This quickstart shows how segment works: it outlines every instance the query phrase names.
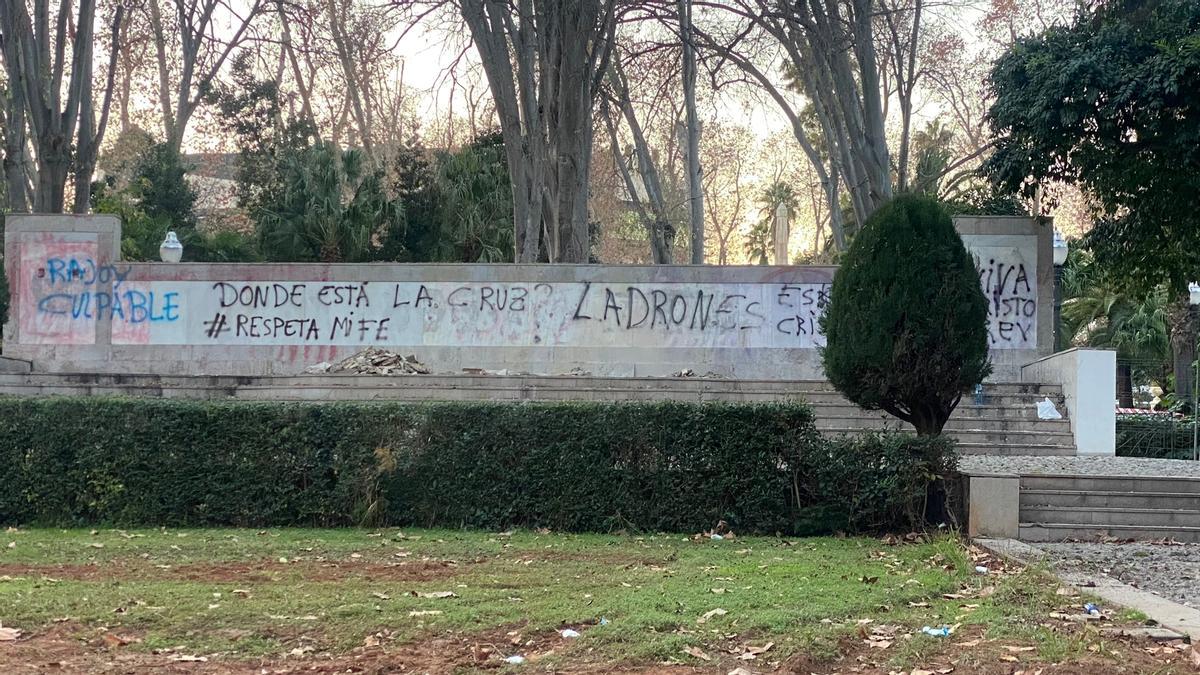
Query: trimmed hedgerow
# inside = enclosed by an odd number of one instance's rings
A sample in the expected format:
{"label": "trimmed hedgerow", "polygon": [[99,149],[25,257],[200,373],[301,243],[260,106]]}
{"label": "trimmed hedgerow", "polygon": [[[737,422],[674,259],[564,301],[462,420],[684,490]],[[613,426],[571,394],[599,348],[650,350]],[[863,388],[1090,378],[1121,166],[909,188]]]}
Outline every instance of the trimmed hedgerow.
{"label": "trimmed hedgerow", "polygon": [[945,440],[898,436],[824,442],[814,428],[812,409],[802,404],[584,403],[339,403],[229,402],[118,398],[25,398],[0,400],[0,523],[245,526],[394,524],[485,528],[540,527],[571,531],[700,531],[723,519],[736,531],[797,534],[910,527],[917,521],[928,484],[952,465],[953,447]]}

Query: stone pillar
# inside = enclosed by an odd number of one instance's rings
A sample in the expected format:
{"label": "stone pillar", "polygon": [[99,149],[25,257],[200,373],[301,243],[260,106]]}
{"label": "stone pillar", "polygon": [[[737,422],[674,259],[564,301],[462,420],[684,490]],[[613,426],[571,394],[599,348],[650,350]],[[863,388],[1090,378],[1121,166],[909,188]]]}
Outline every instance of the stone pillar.
{"label": "stone pillar", "polygon": [[974,475],[969,477],[968,496],[968,533],[969,537],[1002,538],[1017,539],[1019,532],[1019,499],[1020,479],[1018,475],[998,474],[994,475]]}

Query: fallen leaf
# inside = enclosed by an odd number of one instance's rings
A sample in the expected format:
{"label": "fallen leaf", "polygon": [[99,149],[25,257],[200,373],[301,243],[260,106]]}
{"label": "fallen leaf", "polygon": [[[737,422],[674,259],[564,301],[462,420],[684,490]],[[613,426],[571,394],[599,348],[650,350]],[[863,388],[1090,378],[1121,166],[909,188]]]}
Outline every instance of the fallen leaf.
{"label": "fallen leaf", "polygon": [[420,610],[418,611],[410,611],[408,614],[409,617],[418,617],[438,615],[442,614],[442,611],[438,610]]}
{"label": "fallen leaf", "polygon": [[737,657],[740,660],[753,660],[763,653],[769,650],[774,646],[774,642],[770,642],[761,647],[747,647],[746,650]]}
{"label": "fallen leaf", "polygon": [[230,592],[234,595],[243,598],[248,598],[251,594],[249,590],[243,589],[235,589]]}
{"label": "fallen leaf", "polygon": [[930,604],[926,602],[909,602],[908,605],[909,607],[920,608],[926,608],[930,607]]}
{"label": "fallen leaf", "polygon": [[711,657],[698,648],[689,646],[684,648],[682,651],[687,654],[704,661],[711,661]]}
{"label": "fallen leaf", "polygon": [[89,545],[90,547],[99,549],[100,548],[104,548],[104,544],[102,543],[90,543]]}
{"label": "fallen leaf", "polygon": [[380,645],[380,640],[377,635],[372,634],[367,636],[364,640],[363,645],[365,647],[375,647]]}
{"label": "fallen leaf", "polygon": [[722,594],[726,593],[726,589],[724,588],[712,588],[711,591],[714,594]]}
{"label": "fallen leaf", "polygon": [[390,599],[390,596],[384,593],[380,592],[372,592],[372,596],[382,600],[386,600]]}
{"label": "fallen leaf", "polygon": [[974,647],[982,643],[982,640],[978,639],[968,641],[953,643],[957,646],[971,648],[969,647]]}
{"label": "fallen leaf", "polygon": [[139,638],[128,636],[123,636],[112,633],[105,633],[102,637],[105,644],[110,648],[122,647],[135,642],[140,642]]}
{"label": "fallen leaf", "polygon": [[13,641],[18,639],[22,633],[21,630],[8,627],[0,627],[0,641]]}
{"label": "fallen leaf", "polygon": [[998,658],[1002,661],[1009,662],[1017,662],[1018,658],[1014,656],[1008,655],[1002,655]]}
{"label": "fallen leaf", "polygon": [[722,616],[727,614],[727,610],[719,608],[717,608],[707,612],[698,619],[696,623],[703,624],[708,620],[715,616]]}
{"label": "fallen leaf", "polygon": [[1007,651],[1014,653],[1030,652],[1035,650],[1035,647],[1028,647],[1006,646],[1001,647]]}
{"label": "fallen leaf", "polygon": [[412,593],[415,597],[424,598],[442,599],[447,598],[458,597],[456,593],[449,591],[423,592],[419,592],[413,591]]}
{"label": "fallen leaf", "polygon": [[191,655],[175,654],[169,657],[169,660],[181,662],[206,662],[208,661],[207,657]]}
{"label": "fallen leaf", "polygon": [[755,675],[754,671],[752,671],[743,667],[739,667],[729,672],[728,671],[727,675]]}

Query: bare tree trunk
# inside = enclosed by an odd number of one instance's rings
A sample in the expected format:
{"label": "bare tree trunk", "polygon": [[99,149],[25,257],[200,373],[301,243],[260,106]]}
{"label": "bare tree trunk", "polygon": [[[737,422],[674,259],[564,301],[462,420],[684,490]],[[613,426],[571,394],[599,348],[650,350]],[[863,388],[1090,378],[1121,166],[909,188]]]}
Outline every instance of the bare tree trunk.
{"label": "bare tree trunk", "polygon": [[[81,214],[87,213],[90,207],[90,186],[98,156],[98,151],[105,134],[113,96],[118,59],[121,27],[125,9],[123,5],[117,5],[111,28],[111,50],[100,115],[98,122],[94,120],[91,89],[91,28],[87,29],[87,55],[83,58],[88,65],[84,82],[79,129],[75,166],[75,190],[73,212]],[[83,36],[83,25],[79,34]]]}
{"label": "bare tree trunk", "polygon": [[646,226],[652,261],[656,264],[672,264],[673,254],[671,249],[674,231],[666,214],[666,208],[662,193],[660,178],[640,124],[633,111],[618,63],[615,57],[610,80],[634,141],[634,154],[638,164],[641,186],[646,191],[646,201],[642,199],[638,184],[624,158],[615,121],[606,100],[603,104],[604,117],[610,138],[613,158],[641,222]]}
{"label": "bare tree trunk", "polygon": [[[9,211],[19,213],[28,212],[30,208],[29,193],[26,178],[26,168],[28,161],[27,149],[25,88],[19,80],[13,80],[14,72],[20,78],[19,69],[9,67],[7,70],[9,78],[2,112],[4,129],[4,171]],[[19,50],[16,41],[5,34],[0,45],[3,50],[3,57],[5,64],[16,64],[19,57]]]}
{"label": "bare tree trunk", "polygon": [[1197,358],[1196,347],[1198,326],[1197,313],[1189,303],[1189,295],[1186,290],[1168,306],[1169,332],[1173,355],[1173,370],[1175,382],[1175,392],[1178,399],[1190,401],[1193,395],[1193,364]]}
{"label": "bare tree trunk", "polygon": [[555,259],[560,262],[585,263],[589,260],[588,180],[592,146],[593,65],[590,61],[587,42],[565,36],[577,36],[591,31],[597,20],[600,7],[598,3],[561,3],[557,14],[562,26],[561,54],[557,68],[558,119],[551,129],[555,137],[557,166],[559,248]]}
{"label": "bare tree trunk", "polygon": [[329,14],[328,18],[333,38],[359,134],[359,140],[362,146],[364,155],[372,167],[376,160],[373,145],[371,116],[369,106],[364,107],[359,78],[349,52],[349,38],[343,30],[343,15],[339,14],[334,0],[327,0],[326,5]]}
{"label": "bare tree trunk", "polygon": [[613,0],[518,0],[515,14],[504,0],[461,0],[460,7],[482,61],[500,122],[513,189],[515,257],[518,262],[534,262],[538,260],[583,262],[587,260],[587,191],[591,142],[592,93],[606,66],[614,25]]}
{"label": "bare tree trunk", "polygon": [[701,181],[701,169],[699,155],[699,124],[695,94],[697,72],[695,48],[691,20],[691,0],[678,0],[678,8],[680,27],[680,37],[682,49],[683,87],[686,111],[686,161],[688,188],[691,264],[704,264],[704,208]]}
{"label": "bare tree trunk", "polygon": [[171,89],[167,51],[167,42],[168,38],[164,28],[158,0],[149,0],[145,5],[148,9],[148,15],[150,22],[154,41],[157,71],[159,83],[158,100],[165,138],[173,138],[176,134],[175,128],[176,124],[174,110],[171,101]]}
{"label": "bare tree trunk", "polygon": [[[179,153],[189,123],[204,95],[233,51],[244,42],[250,25],[264,7],[265,0],[249,0],[247,10],[233,22],[232,32],[218,40],[211,34],[220,23],[213,19],[217,8],[226,6],[222,0],[173,0],[178,24],[176,32],[180,41],[178,80],[172,84],[167,51],[170,37],[164,27],[158,0],[145,0],[154,38],[159,80],[159,99],[166,142],[174,152]],[[229,27],[221,26],[221,32],[226,33]]]}
{"label": "bare tree trunk", "polygon": [[310,122],[314,122],[314,116],[311,103],[310,86],[303,76],[293,45],[289,17],[284,9],[283,0],[276,0],[277,11],[281,22],[282,39],[281,50],[287,61],[301,99],[301,117]]}

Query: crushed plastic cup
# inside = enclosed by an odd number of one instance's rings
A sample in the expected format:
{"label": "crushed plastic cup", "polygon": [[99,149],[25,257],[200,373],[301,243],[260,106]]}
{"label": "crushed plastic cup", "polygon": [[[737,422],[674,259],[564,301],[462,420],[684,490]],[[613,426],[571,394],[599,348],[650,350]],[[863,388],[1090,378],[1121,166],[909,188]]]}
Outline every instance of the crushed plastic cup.
{"label": "crushed plastic cup", "polygon": [[935,628],[928,626],[924,626],[921,630],[922,633],[934,637],[948,637],[952,632],[949,626],[943,626],[939,628]]}
{"label": "crushed plastic cup", "polygon": [[608,619],[603,617],[599,620],[599,625],[604,626],[602,625],[607,625],[610,623]]}
{"label": "crushed plastic cup", "polygon": [[579,632],[568,628],[559,632],[563,638],[572,639],[580,637],[581,635]]}
{"label": "crushed plastic cup", "polygon": [[716,541],[720,541],[724,539],[723,535],[717,534],[712,534],[710,537],[711,540]]}
{"label": "crushed plastic cup", "polygon": [[1089,615],[1094,617],[1098,617],[1102,616],[1102,612],[1098,606],[1092,603],[1088,603],[1084,605],[1084,611]]}
{"label": "crushed plastic cup", "polygon": [[976,566],[974,569],[976,573],[981,575],[985,575],[989,573],[989,569],[984,566]]}
{"label": "crushed plastic cup", "polygon": [[519,665],[525,663],[526,661],[525,657],[518,655],[514,655],[508,657],[503,660],[508,664]]}

